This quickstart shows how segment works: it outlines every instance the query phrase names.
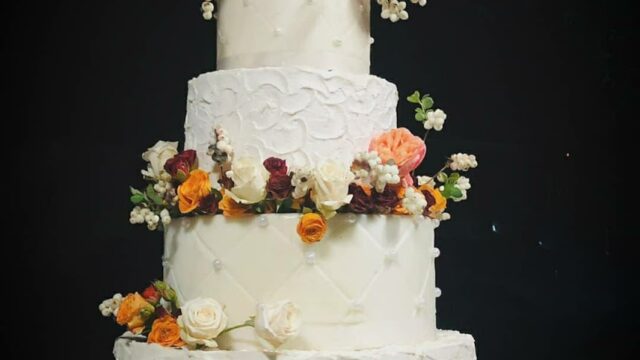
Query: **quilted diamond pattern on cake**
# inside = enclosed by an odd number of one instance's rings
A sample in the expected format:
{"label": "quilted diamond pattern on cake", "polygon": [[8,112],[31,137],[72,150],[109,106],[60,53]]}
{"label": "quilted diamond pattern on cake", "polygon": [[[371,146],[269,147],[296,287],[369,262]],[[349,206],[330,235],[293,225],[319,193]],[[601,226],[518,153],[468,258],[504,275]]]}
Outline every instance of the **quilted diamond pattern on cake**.
{"label": "quilted diamond pattern on cake", "polygon": [[[246,232],[234,240],[239,244],[228,253],[220,256],[225,265],[225,269],[255,298],[259,301],[264,301],[274,288],[285,281],[303,261],[303,255],[299,249],[291,245],[286,236],[281,233],[272,226],[261,227],[256,224],[246,226]],[[247,266],[246,258],[251,256],[251,266]],[[294,232],[295,227],[291,227],[291,232]],[[269,271],[262,271],[262,269],[269,269]]]}

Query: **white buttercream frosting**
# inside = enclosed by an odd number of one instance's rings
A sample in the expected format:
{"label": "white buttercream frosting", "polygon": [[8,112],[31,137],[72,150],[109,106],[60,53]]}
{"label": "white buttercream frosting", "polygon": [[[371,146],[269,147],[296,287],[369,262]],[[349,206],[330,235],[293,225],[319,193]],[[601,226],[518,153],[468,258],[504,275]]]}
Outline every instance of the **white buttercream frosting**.
{"label": "white buttercream frosting", "polygon": [[352,360],[356,359],[361,360],[476,360],[474,340],[472,336],[454,331],[438,331],[435,340],[411,346],[389,346],[376,349],[357,351],[290,351],[272,352],[250,351],[189,351],[185,349],[172,349],[153,344],[140,343],[122,339],[117,340],[114,347],[114,353],[116,360],[150,360],[154,359],[171,360],[196,359],[205,360]]}
{"label": "white buttercream frosting", "polygon": [[356,152],[367,150],[370,139],[376,134],[396,127],[396,109],[398,98],[396,86],[387,81],[371,75],[351,75],[319,70],[295,68],[261,68],[218,71],[204,74],[189,82],[187,114],[185,126],[186,148],[198,150],[200,168],[210,170],[214,163],[206,153],[211,142],[211,129],[216,125],[224,127],[232,141],[236,156],[251,156],[262,160],[272,156],[284,158],[292,168],[312,167],[322,161],[333,159],[347,164],[351,162]]}
{"label": "white buttercream frosting", "polygon": [[[283,344],[282,349],[311,350],[352,350],[394,345],[415,345],[435,338],[435,286],[433,248],[433,222],[427,219],[404,216],[339,214],[330,220],[326,237],[318,244],[310,246],[303,243],[296,232],[299,214],[272,214],[231,220],[220,215],[175,220],[167,227],[165,235],[165,279],[176,291],[181,302],[200,297],[211,297],[223,304],[231,326],[242,323],[255,313],[258,304],[290,300],[299,307],[302,318],[301,334]],[[252,350],[264,348],[253,330],[245,328],[230,333],[218,340],[222,348]]]}
{"label": "white buttercream frosting", "polygon": [[307,66],[325,70],[337,70],[357,74],[368,74],[370,62],[370,0],[219,0],[217,19],[217,65],[218,69],[255,68],[270,66]]}

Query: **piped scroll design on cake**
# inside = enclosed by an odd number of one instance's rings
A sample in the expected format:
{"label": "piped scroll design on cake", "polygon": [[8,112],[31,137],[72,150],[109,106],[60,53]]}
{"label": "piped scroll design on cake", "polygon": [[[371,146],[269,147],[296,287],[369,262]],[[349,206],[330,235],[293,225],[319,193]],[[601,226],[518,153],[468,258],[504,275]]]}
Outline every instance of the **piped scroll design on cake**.
{"label": "piped scroll design on cake", "polygon": [[369,142],[368,150],[357,153],[349,166],[332,159],[326,159],[314,167],[291,168],[285,159],[270,157],[264,160],[247,156],[238,156],[228,132],[218,125],[209,130],[210,137],[205,147],[213,170],[205,171],[200,166],[196,150],[177,151],[177,143],[161,141],[142,154],[148,165],[142,173],[148,184],[144,191],[131,188],[131,200],[135,206],[130,215],[130,222],[134,224],[146,224],[150,230],[161,229],[175,217],[214,214],[221,214],[228,217],[240,217],[252,214],[289,213],[301,214],[296,231],[304,243],[312,244],[322,240],[329,225],[327,221],[339,213],[409,215],[430,218],[438,221],[451,219],[447,212],[448,200],[464,201],[471,186],[469,179],[460,174],[478,166],[476,156],[457,152],[448,157],[443,167],[432,176],[416,176],[415,171],[425,158],[427,152],[426,141],[429,134],[443,129],[447,114],[440,109],[434,109],[434,98],[416,91],[406,99],[415,105],[415,119],[423,124],[426,131],[423,138],[413,135],[407,128],[393,129],[374,136]]}
{"label": "piped scroll design on cake", "polygon": [[285,159],[293,167],[313,166],[323,160],[331,158],[346,163],[351,161],[350,156],[367,145],[372,135],[394,128],[396,121],[397,92],[394,85],[373,76],[344,75],[328,72],[286,68],[264,68],[220,71],[203,75],[191,81],[189,85],[188,109],[185,126],[186,148],[197,150],[201,167],[207,169],[214,165],[205,154],[209,141],[210,128],[218,124],[226,129],[236,145],[236,151],[239,156],[250,156],[262,159],[274,156]]}

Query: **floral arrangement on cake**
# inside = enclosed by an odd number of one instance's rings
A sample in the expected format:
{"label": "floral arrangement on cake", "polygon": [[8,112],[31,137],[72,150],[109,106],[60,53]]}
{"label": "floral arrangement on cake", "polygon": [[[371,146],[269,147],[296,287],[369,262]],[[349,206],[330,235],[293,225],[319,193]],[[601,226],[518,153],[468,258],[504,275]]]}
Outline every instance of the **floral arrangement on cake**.
{"label": "floral arrangement on cake", "polygon": [[218,339],[227,333],[245,327],[253,327],[257,335],[276,348],[297,335],[301,325],[300,309],[290,301],[286,300],[271,304],[258,304],[255,315],[249,318],[246,322],[233,326],[229,326],[227,316],[224,311],[224,306],[212,298],[196,298],[179,306],[176,291],[163,281],[154,281],[141,293],[136,292],[123,296],[119,293],[99,304],[99,310],[104,317],[112,317],[118,325],[126,326],[128,333],[121,337],[124,338],[169,347],[186,347],[192,349],[218,349]]}
{"label": "floral arrangement on cake", "polygon": [[[381,18],[390,20],[392,22],[396,22],[400,20],[406,20],[410,17],[407,11],[407,1],[391,0],[375,0],[381,7],[381,12],[380,14]],[[214,18],[214,13],[215,9],[214,0],[206,0],[202,2],[201,7],[202,15],[205,20],[210,20]],[[411,4],[416,4],[423,7],[427,4],[427,0],[410,0]]]}
{"label": "floral arrangement on cake", "polygon": [[145,224],[151,230],[162,229],[176,217],[217,214],[232,218],[259,214],[282,213],[298,213],[302,216],[296,229],[303,243],[314,243],[322,240],[327,230],[328,221],[338,213],[374,214],[418,216],[440,221],[452,218],[447,210],[450,201],[457,202],[467,199],[467,193],[471,186],[470,180],[463,173],[478,166],[476,156],[458,152],[448,157],[441,169],[431,176],[416,176],[415,171],[427,154],[426,139],[431,131],[442,131],[447,115],[442,109],[434,109],[433,99],[416,91],[406,99],[415,105],[415,119],[423,124],[426,131],[422,139],[405,128],[393,129],[375,136],[370,142],[367,150],[356,154],[352,164],[344,164],[328,159],[313,168],[290,168],[285,160],[273,157],[263,160],[250,157],[236,157],[227,132],[219,126],[213,129],[208,154],[216,164],[213,169],[199,169],[196,150],[178,151],[178,143],[160,141],[141,155],[148,164],[142,175],[149,184],[142,190],[131,188],[131,201],[135,206],[129,215],[131,224]]}

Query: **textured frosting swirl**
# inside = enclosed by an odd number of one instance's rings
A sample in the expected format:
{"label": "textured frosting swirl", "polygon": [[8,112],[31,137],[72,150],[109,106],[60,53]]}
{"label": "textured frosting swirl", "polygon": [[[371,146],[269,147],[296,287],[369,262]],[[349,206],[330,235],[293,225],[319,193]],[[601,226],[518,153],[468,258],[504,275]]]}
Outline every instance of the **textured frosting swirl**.
{"label": "textured frosting swirl", "polygon": [[312,166],[323,160],[332,159],[346,163],[352,160],[355,152],[366,150],[370,139],[375,135],[396,126],[396,107],[398,99],[396,87],[387,81],[371,75],[350,75],[327,71],[297,68],[261,68],[225,70],[203,74],[189,82],[188,105],[185,127],[185,148],[197,150],[201,168],[208,169],[214,164],[206,154],[211,138],[211,130],[216,125],[222,125],[228,132],[237,156],[249,155],[264,159],[270,156],[285,158],[292,167]]}

